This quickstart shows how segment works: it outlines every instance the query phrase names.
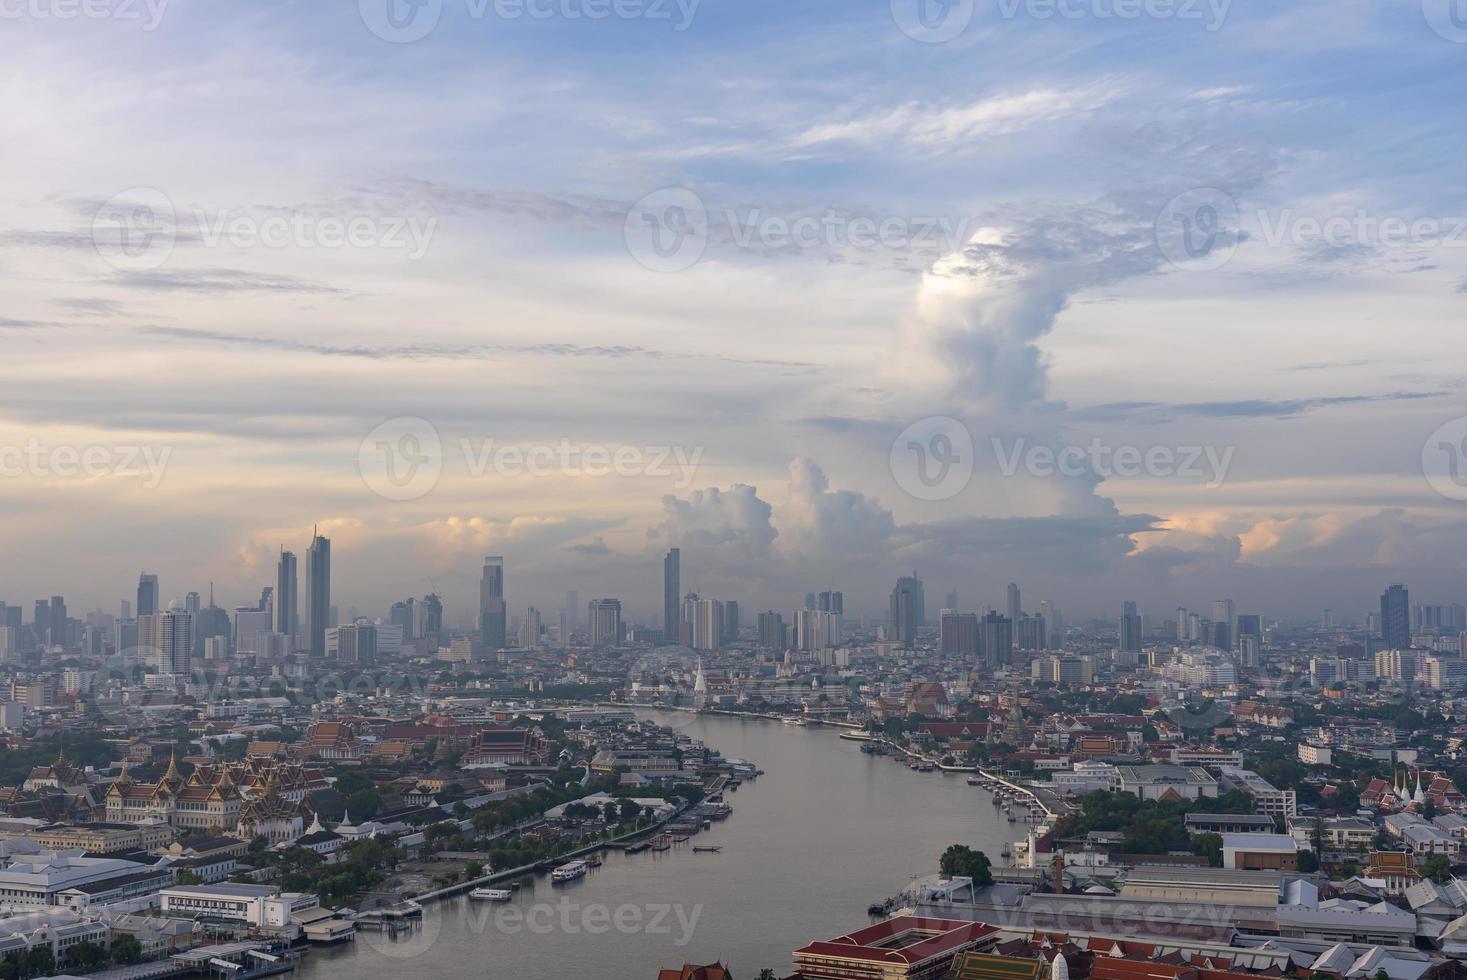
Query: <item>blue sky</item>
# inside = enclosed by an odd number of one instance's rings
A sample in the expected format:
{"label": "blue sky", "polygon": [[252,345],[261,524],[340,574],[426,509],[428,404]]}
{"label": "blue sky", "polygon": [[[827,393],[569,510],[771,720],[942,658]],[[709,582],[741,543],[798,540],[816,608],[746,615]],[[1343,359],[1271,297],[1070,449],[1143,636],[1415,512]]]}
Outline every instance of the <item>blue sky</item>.
{"label": "blue sky", "polygon": [[[656,555],[677,542],[705,591],[779,609],[819,585],[844,586],[858,610],[876,612],[895,574],[913,568],[973,606],[997,602],[1008,579],[1080,616],[1135,598],[1158,615],[1227,594],[1270,616],[1366,609],[1384,581],[1405,576],[1423,599],[1462,599],[1463,501],[1423,476],[1424,455],[1465,411],[1458,350],[1467,279],[1459,99],[1467,48],[1444,3],[1063,3],[980,0],[948,12],[967,24],[942,44],[912,38],[910,2],[626,4],[668,16],[569,18],[597,0],[555,0],[549,16],[509,20],[446,0],[431,34],[399,44],[372,33],[393,0],[317,4],[96,0],[97,18],[59,18],[65,0],[11,0],[1,35],[0,337],[6,349],[0,444],[169,450],[166,474],[153,486],[118,472],[76,479],[30,464],[0,481],[0,529],[26,561],[0,571],[0,592],[12,602],[58,591],[110,609],[145,564],[180,593],[215,579],[231,602],[258,592],[274,550],[321,522],[336,536],[340,602],[367,611],[434,586],[464,611],[483,553],[508,556],[512,607],[621,590],[634,613],[658,609]],[[698,451],[695,475],[471,472],[462,441]],[[1225,475],[1002,472],[1013,446],[1090,446],[1214,450]],[[389,500],[362,470],[361,446],[379,426],[404,417],[429,423],[442,474],[421,496]],[[972,478],[940,500],[913,493],[891,449],[905,428],[953,418],[970,438]],[[671,235],[691,212],[697,255],[648,260],[647,228]],[[1220,213],[1223,229],[1204,256],[1177,256],[1179,228]],[[166,234],[167,250],[118,251],[139,223]],[[357,222],[358,240],[325,246],[332,222]],[[63,558],[79,548],[97,556],[87,569]],[[860,244],[861,229],[883,228],[882,245]]]}

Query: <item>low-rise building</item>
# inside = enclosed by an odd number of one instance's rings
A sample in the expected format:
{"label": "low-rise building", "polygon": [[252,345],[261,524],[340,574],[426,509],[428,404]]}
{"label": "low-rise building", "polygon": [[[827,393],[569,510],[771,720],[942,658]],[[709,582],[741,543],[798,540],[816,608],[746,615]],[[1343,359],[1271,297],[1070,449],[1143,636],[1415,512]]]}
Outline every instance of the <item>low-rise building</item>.
{"label": "low-rise building", "polygon": [[1219,792],[1218,782],[1202,768],[1162,764],[1147,766],[1117,766],[1113,788],[1118,791],[1132,793],[1143,800],[1178,801],[1217,797]]}
{"label": "low-rise building", "polygon": [[1261,833],[1223,834],[1222,841],[1223,866],[1228,869],[1258,871],[1292,871],[1297,869],[1297,844],[1293,837],[1287,834]]}

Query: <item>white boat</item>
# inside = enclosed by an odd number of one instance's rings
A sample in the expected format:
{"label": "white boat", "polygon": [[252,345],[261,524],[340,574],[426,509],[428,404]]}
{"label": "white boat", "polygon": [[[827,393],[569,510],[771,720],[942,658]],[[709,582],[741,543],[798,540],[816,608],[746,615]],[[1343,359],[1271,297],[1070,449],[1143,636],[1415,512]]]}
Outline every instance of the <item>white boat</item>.
{"label": "white boat", "polygon": [[567,882],[583,877],[587,873],[588,867],[586,861],[573,861],[552,870],[552,881],[557,882]]}
{"label": "white boat", "polygon": [[486,888],[475,888],[468,893],[471,900],[498,902],[508,902],[514,897],[510,889]]}

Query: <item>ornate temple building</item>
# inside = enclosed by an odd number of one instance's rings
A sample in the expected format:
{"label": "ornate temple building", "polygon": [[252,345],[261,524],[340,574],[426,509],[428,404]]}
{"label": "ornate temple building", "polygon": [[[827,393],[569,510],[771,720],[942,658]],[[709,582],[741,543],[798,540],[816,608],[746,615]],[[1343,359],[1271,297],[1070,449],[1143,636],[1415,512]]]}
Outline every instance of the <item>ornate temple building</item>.
{"label": "ornate temple building", "polygon": [[187,778],[181,776],[172,756],[166,772],[156,783],[135,782],[125,768],[105,793],[106,821],[133,823],[158,820],[184,830],[244,837],[266,836],[274,844],[300,835],[308,820],[307,794],[328,785],[325,779],[299,765],[258,758],[200,766]]}

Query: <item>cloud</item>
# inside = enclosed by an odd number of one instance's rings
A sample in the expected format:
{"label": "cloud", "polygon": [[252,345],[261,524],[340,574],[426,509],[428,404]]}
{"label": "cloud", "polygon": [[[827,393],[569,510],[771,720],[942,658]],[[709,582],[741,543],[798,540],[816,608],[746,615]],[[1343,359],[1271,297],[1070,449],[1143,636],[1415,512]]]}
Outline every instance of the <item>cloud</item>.
{"label": "cloud", "polygon": [[1347,405],[1411,401],[1448,396],[1448,391],[1397,392],[1280,400],[1254,399],[1236,401],[1170,404],[1151,402],[1119,402],[1092,406],[1071,412],[1074,418],[1092,421],[1138,420],[1148,422],[1162,422],[1185,416],[1228,419],[1247,418],[1290,419],[1319,409]]}
{"label": "cloud", "polygon": [[598,536],[593,541],[586,543],[579,543],[568,546],[565,550],[571,553],[584,556],[605,556],[612,553],[602,537]]}
{"label": "cloud", "polygon": [[315,282],[284,274],[261,274],[226,268],[205,268],[186,270],[129,271],[120,273],[114,280],[125,287],[161,291],[188,291],[222,293],[245,292],[261,292],[323,294],[341,294],[348,291],[322,283]]}

